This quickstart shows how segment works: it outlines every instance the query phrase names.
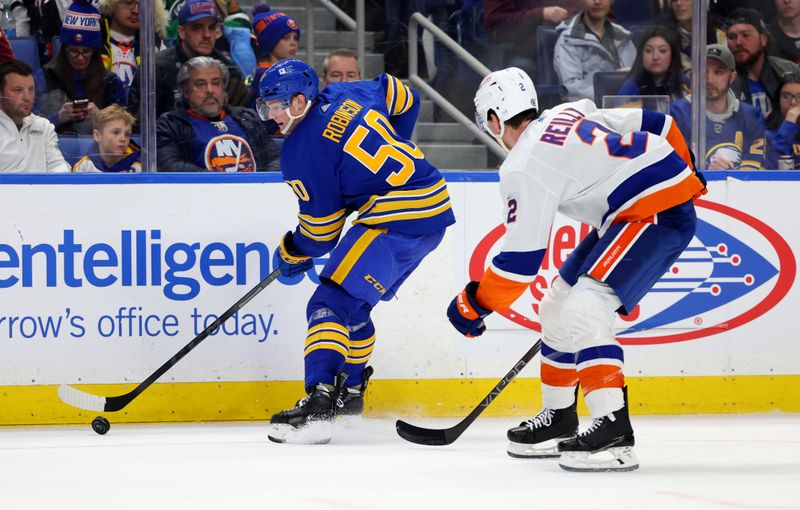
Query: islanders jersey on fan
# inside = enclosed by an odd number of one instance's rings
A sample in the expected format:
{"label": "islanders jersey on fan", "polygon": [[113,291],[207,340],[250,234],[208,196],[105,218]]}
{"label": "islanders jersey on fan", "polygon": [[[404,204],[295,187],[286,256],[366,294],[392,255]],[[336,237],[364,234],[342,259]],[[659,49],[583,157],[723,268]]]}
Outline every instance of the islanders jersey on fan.
{"label": "islanders jersey on fan", "polygon": [[439,171],[426,160],[421,150],[410,139],[419,109],[419,100],[416,93],[392,75],[384,74],[371,81],[333,83],[323,91],[306,116],[284,142],[281,158],[282,175],[299,199],[299,223],[294,234],[294,243],[303,254],[317,256],[328,252],[335,246],[348,215],[356,210],[357,216],[353,223],[410,235],[430,233],[441,230],[455,222],[445,181]]}
{"label": "islanders jersey on fan", "polygon": [[620,222],[646,221],[654,215],[683,203],[704,192],[704,186],[693,170],[689,151],[684,139],[670,116],[641,109],[617,109],[599,110],[589,99],[561,105],[545,112],[528,126],[500,168],[500,189],[504,204],[506,233],[502,251],[494,257],[478,288],[478,302],[494,310],[507,309],[531,283],[538,272],[549,238],[549,233],[557,212],[596,228],[601,236],[610,225]]}

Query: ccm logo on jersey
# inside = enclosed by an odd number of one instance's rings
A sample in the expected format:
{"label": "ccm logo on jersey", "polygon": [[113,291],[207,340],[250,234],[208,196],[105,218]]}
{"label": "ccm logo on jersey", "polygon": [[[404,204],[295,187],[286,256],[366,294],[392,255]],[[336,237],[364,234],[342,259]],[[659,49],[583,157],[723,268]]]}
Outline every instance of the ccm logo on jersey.
{"label": "ccm logo on jersey", "polygon": [[[658,344],[694,340],[739,327],[765,314],[784,298],[794,283],[796,272],[795,256],[786,240],[777,232],[760,220],[734,208],[708,201],[697,200],[698,223],[695,237],[678,260],[628,316],[620,317],[617,324],[617,336],[621,344]],[[538,315],[539,303],[567,257],[590,228],[559,216],[551,231],[550,241],[541,269],[525,294],[503,315],[510,320],[529,329],[541,331]],[[499,225],[486,235],[478,244],[469,262],[469,279],[479,280],[505,233],[505,225]]]}

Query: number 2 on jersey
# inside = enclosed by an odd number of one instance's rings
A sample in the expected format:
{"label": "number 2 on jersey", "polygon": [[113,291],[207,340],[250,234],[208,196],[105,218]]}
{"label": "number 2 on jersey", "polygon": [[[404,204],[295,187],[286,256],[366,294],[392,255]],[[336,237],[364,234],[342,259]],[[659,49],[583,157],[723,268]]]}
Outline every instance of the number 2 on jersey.
{"label": "number 2 on jersey", "polygon": [[592,145],[599,139],[604,140],[610,156],[632,159],[641,155],[645,152],[647,145],[647,133],[643,132],[632,132],[630,135],[630,141],[626,143],[619,134],[600,124],[589,120],[583,119],[577,127],[576,132],[580,139],[587,144]]}
{"label": "number 2 on jersey", "polygon": [[[385,180],[393,186],[400,186],[406,183],[414,173],[415,169],[414,158],[419,159],[423,158],[424,154],[415,144],[398,139],[394,129],[386,118],[375,110],[369,110],[364,117],[364,122],[372,129],[368,129],[362,125],[357,126],[353,133],[346,142],[343,150],[352,156],[370,170],[373,174],[377,174],[390,158],[400,163],[401,169],[391,173]],[[381,145],[375,153],[371,154],[362,147],[363,142],[374,132],[387,143]]]}

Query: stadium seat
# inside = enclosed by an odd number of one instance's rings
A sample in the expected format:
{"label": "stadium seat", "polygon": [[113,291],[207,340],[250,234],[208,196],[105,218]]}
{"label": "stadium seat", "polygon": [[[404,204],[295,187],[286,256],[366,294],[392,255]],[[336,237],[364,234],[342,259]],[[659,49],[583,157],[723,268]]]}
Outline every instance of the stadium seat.
{"label": "stadium seat", "polygon": [[627,28],[629,24],[654,23],[659,15],[660,11],[657,0],[616,0],[612,5],[611,10],[617,23],[621,24]]}
{"label": "stadium seat", "polygon": [[35,70],[40,67],[40,61],[37,40],[33,37],[11,37],[9,40],[11,47],[17,59],[25,62],[31,66]]}
{"label": "stadium seat", "polygon": [[78,161],[87,154],[89,149],[94,142],[93,136],[81,136],[59,135],[59,147],[65,159],[70,166],[71,167]]}
{"label": "stadium seat", "polygon": [[536,32],[537,52],[537,68],[538,76],[536,80],[537,87],[541,84],[551,85],[558,84],[558,78],[555,71],[553,63],[553,58],[555,46],[558,38],[558,33],[555,28],[551,26],[539,25]]}
{"label": "stadium seat", "polygon": [[597,72],[593,75],[594,93],[595,97],[594,99],[596,104],[601,108],[603,95],[616,95],[620,87],[625,80],[628,73],[623,71],[610,71],[608,72]]}
{"label": "stadium seat", "polygon": [[625,28],[631,32],[631,39],[634,45],[638,48],[645,31],[653,25],[633,24],[629,25],[625,25]]}

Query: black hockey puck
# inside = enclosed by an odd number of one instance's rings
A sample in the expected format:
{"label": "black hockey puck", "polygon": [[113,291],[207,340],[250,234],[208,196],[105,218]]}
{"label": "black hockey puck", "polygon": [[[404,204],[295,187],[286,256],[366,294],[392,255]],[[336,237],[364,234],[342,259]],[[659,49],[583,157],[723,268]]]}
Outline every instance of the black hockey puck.
{"label": "black hockey puck", "polygon": [[109,421],[105,417],[99,416],[94,418],[91,425],[93,430],[98,434],[102,435],[106,434],[109,430],[111,426]]}

